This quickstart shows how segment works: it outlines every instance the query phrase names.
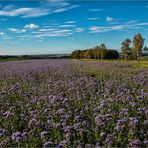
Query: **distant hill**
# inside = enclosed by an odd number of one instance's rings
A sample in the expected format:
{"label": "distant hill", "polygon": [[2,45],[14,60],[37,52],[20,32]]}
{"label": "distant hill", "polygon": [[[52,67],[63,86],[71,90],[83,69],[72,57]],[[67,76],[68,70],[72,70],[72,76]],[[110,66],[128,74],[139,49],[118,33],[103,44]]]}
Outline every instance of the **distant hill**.
{"label": "distant hill", "polygon": [[0,55],[0,59],[66,59],[71,58],[71,55],[69,54],[41,54],[39,55]]}

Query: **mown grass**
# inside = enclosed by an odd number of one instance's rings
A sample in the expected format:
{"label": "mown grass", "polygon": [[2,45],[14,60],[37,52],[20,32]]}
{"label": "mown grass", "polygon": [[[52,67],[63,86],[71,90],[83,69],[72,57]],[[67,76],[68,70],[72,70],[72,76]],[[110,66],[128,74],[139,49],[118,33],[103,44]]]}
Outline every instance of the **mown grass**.
{"label": "mown grass", "polygon": [[136,61],[136,60],[129,61],[119,60],[121,59],[115,60],[101,60],[87,59],[80,59],[81,62],[101,62],[105,63],[103,62],[107,63],[105,62],[109,63],[113,63],[111,62],[116,63],[116,62],[123,63],[127,63],[129,68],[148,68],[148,60],[141,59]]}
{"label": "mown grass", "polygon": [[2,62],[15,61],[26,60],[23,58],[5,58],[7,59],[4,58],[0,58],[0,64]]}
{"label": "mown grass", "polygon": [[129,62],[130,65],[134,68],[148,68],[148,61],[133,61]]}

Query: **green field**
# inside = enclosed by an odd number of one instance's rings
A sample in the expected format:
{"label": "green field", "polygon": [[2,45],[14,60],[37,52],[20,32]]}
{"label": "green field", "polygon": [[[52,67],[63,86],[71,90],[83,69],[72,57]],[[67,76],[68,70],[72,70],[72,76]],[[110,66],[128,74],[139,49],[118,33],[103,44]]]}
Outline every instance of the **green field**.
{"label": "green field", "polygon": [[116,60],[101,60],[87,59],[82,59],[79,61],[86,62],[101,62],[112,63],[110,62],[117,63],[115,62],[123,63],[127,63],[129,67],[138,68],[148,68],[148,60],[146,59],[141,59],[137,61],[132,60],[134,61],[130,61]]}

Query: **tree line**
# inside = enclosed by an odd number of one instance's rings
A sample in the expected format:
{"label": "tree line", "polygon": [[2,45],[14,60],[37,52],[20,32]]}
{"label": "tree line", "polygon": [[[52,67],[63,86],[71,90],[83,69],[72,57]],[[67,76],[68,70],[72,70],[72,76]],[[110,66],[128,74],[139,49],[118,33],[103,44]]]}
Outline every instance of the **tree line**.
{"label": "tree line", "polygon": [[117,50],[111,49],[107,49],[106,45],[103,43],[102,44],[93,48],[88,49],[84,50],[77,50],[73,51],[71,56],[72,56],[73,59],[83,59],[81,58],[90,59],[117,59],[119,58],[119,54]]}
{"label": "tree line", "polygon": [[93,48],[88,49],[84,50],[74,50],[71,55],[72,58],[75,59],[83,59],[81,58],[90,59],[118,59],[119,57],[125,60],[132,59],[139,59],[142,54],[143,50],[146,55],[148,52],[148,47],[145,46],[143,49],[144,44],[144,40],[145,40],[140,33],[137,34],[135,34],[132,41],[129,39],[128,38],[124,40],[121,44],[121,51],[120,55],[119,52],[117,50],[113,49],[108,49],[104,43],[103,43],[100,45]]}

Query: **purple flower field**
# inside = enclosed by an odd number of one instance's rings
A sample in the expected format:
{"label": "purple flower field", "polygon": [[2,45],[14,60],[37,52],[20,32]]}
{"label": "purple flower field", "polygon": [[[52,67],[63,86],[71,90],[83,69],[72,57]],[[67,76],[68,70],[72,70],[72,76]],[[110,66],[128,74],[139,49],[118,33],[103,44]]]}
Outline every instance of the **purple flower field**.
{"label": "purple flower field", "polygon": [[147,131],[148,123],[148,70],[140,67],[140,69],[131,67],[128,63],[120,62],[85,62],[66,60],[25,60],[27,61],[6,62],[0,63],[0,143],[0,147],[84,147],[88,148],[95,147],[148,147],[148,129]]}

